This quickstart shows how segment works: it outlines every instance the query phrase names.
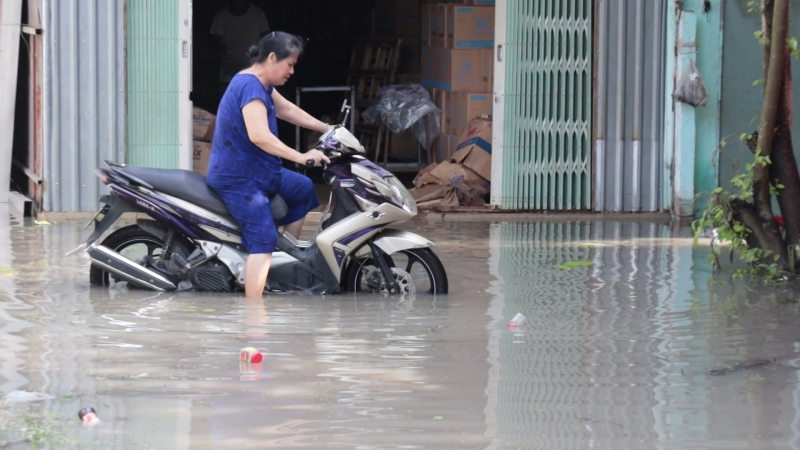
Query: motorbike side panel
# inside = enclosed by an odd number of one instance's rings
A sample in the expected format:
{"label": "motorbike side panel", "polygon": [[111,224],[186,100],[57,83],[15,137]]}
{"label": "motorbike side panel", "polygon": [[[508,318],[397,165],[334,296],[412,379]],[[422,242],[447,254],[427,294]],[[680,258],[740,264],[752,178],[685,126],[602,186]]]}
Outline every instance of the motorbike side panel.
{"label": "motorbike side panel", "polygon": [[337,280],[341,280],[344,264],[348,256],[361,247],[377,233],[389,224],[406,221],[412,217],[410,213],[388,203],[384,203],[366,212],[355,213],[332,225],[317,236],[316,241],[320,251]]}

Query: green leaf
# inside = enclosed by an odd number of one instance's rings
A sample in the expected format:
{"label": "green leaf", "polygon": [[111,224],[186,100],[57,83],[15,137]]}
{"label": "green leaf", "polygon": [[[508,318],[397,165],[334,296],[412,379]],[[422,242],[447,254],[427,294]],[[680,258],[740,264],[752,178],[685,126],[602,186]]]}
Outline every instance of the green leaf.
{"label": "green leaf", "polygon": [[211,313],[211,312],[215,312],[215,309],[209,308],[205,308],[207,309],[203,309],[202,312]]}
{"label": "green leaf", "polygon": [[594,263],[590,261],[568,261],[563,264],[559,264],[557,267],[561,269],[565,268],[570,269],[574,267],[589,267],[594,265]]}

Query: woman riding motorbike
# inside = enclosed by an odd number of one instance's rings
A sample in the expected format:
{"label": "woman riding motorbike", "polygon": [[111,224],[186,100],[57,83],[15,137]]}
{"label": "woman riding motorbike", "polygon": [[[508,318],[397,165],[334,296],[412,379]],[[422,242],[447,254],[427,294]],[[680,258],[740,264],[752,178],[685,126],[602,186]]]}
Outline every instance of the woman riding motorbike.
{"label": "woman riding motorbike", "polygon": [[305,165],[309,160],[317,164],[331,162],[322,152],[312,149],[305,153],[300,153],[282,143],[278,137],[278,118],[313,131],[326,132],[329,127],[284,98],[275,88],[286,83],[294,71],[294,67],[303,49],[303,43],[300,38],[284,32],[272,32],[261,39],[258,46],[252,46],[249,52],[253,65],[234,76],[219,105],[207,177],[207,184],[218,193],[241,229],[243,246],[249,254],[245,270],[245,291],[248,298],[262,297],[277,240],[277,230],[272,215],[269,197],[277,193],[284,199],[289,209],[286,217],[280,223],[293,237],[299,237],[306,214],[320,204],[310,179],[282,167],[281,158]]}

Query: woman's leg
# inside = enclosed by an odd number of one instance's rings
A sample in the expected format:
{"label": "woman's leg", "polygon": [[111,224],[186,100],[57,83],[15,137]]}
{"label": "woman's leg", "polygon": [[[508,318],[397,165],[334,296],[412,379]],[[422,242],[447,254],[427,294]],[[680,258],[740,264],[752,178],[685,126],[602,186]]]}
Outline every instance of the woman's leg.
{"label": "woman's leg", "polygon": [[222,198],[240,228],[242,235],[242,244],[250,255],[245,265],[245,290],[247,298],[261,298],[265,286],[277,240],[277,233],[268,196],[260,190],[249,180],[232,180],[227,183],[212,187]]}
{"label": "woman's leg", "polygon": [[284,226],[286,231],[296,238],[300,237],[306,214],[320,205],[318,198],[311,179],[305,176],[283,168],[281,188],[278,193],[284,200],[287,204],[289,211],[287,215],[281,222]]}
{"label": "woman's leg", "polygon": [[299,239],[301,233],[305,218],[305,216],[300,219],[290,224],[284,226],[286,232]]}
{"label": "woman's leg", "polygon": [[272,256],[271,252],[264,254],[250,254],[247,260],[245,270],[245,289],[246,297],[252,299],[261,298],[266,284],[267,278],[271,264]]}

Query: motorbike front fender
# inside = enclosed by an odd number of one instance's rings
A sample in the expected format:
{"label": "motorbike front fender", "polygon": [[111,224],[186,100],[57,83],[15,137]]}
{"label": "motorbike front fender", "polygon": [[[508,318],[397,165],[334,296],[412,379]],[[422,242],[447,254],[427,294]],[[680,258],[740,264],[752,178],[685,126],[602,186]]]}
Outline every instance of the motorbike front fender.
{"label": "motorbike front fender", "polygon": [[383,231],[375,237],[373,243],[381,249],[385,254],[390,255],[399,251],[414,249],[434,247],[434,244],[429,240],[423,237],[413,233],[405,231],[390,229]]}

